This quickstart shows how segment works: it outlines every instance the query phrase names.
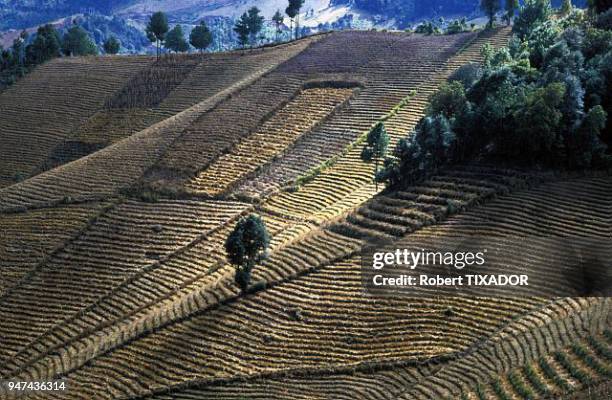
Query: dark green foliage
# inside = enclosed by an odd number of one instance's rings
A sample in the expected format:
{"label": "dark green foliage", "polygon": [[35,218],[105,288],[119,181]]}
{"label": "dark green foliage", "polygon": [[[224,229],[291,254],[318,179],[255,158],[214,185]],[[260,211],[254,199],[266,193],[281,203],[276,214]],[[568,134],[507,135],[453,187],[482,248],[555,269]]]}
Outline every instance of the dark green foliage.
{"label": "dark green foliage", "polygon": [[535,399],[536,397],[535,395],[524,383],[517,372],[511,372],[508,376],[508,380],[514,390],[524,399]]}
{"label": "dark green foliage", "polygon": [[500,0],[480,0],[480,7],[481,9],[489,19],[488,26],[492,27],[494,23],[496,18],[496,14],[501,8],[500,4]]}
{"label": "dark green foliage", "polygon": [[[605,154],[610,125],[606,111],[610,109],[612,86],[612,52],[608,32],[579,24],[563,28],[564,21],[550,19],[531,26],[524,34],[526,39],[515,36],[507,47],[497,50],[484,46],[484,67],[468,66],[459,70],[432,96],[425,116],[419,123],[410,137],[400,141],[392,157],[385,160],[385,169],[378,174],[379,181],[389,181],[391,185],[405,184],[420,179],[446,165],[475,160],[494,160],[519,164],[580,169],[609,166],[610,157]],[[524,6],[519,17],[524,20],[523,12],[548,15],[548,4],[533,0]]]}
{"label": "dark green foliage", "polygon": [[285,11],[290,18],[293,25],[294,18],[296,20],[295,37],[298,38],[299,32],[299,14],[302,7],[304,3],[304,0],[289,0],[288,5]]}
{"label": "dark green foliage", "polygon": [[612,361],[612,350],[604,343],[603,343],[592,336],[589,336],[588,339],[589,344],[599,356],[603,358],[608,361]]}
{"label": "dark green foliage", "polygon": [[156,44],[157,56],[159,58],[162,43],[165,39],[168,32],[169,28],[167,17],[163,12],[159,11],[154,13],[150,18],[146,30],[147,37],[151,42]]}
{"label": "dark green foliage", "polygon": [[234,27],[234,30],[238,36],[238,41],[241,47],[245,47],[249,42],[249,33],[250,31],[248,23],[249,23],[249,18],[247,13],[243,13],[242,15],[236,23]]}
{"label": "dark green foliage", "polygon": [[436,35],[441,34],[441,30],[439,26],[437,26],[436,22],[432,21],[424,21],[419,24],[415,29],[415,33],[418,33],[428,35]]}
{"label": "dark green foliage", "polygon": [[368,133],[366,143],[361,154],[362,161],[368,162],[375,160],[376,164],[374,173],[376,178],[378,171],[378,162],[386,156],[389,141],[389,137],[386,131],[383,122],[379,123]]}
{"label": "dark green foliage", "polygon": [[503,17],[507,24],[510,25],[510,24],[514,18],[516,10],[519,8],[519,1],[517,0],[505,0],[505,5],[504,9],[505,9],[504,17]]}
{"label": "dark green foliage", "polygon": [[98,54],[97,48],[87,33],[82,27],[75,25],[70,28],[64,35],[62,42],[62,50],[65,55],[70,56],[81,56],[94,55]]}
{"label": "dark green foliage", "polygon": [[487,398],[484,388],[481,384],[478,384],[476,387],[476,394],[479,400],[487,400]]}
{"label": "dark green foliage", "polygon": [[612,8],[612,1],[610,0],[588,0],[588,3],[591,9],[592,9],[597,13],[603,13],[607,11]]}
{"label": "dark green foliage", "polygon": [[176,52],[185,52],[189,50],[189,45],[186,39],[181,25],[177,24],[176,26],[167,33],[165,41],[165,47],[170,50]]}
{"label": "dark green foliage", "polygon": [[604,377],[612,378],[612,369],[606,365],[602,363],[590,354],[588,350],[584,346],[577,344],[573,344],[572,349],[573,353],[579,357],[583,362],[596,372]]}
{"label": "dark green foliage", "polygon": [[540,395],[544,396],[548,396],[550,393],[550,391],[546,385],[542,381],[536,373],[532,366],[528,363],[523,369],[524,374],[527,379]]}
{"label": "dark green foliage", "polygon": [[592,380],[590,376],[579,368],[575,366],[573,362],[569,359],[565,353],[560,352],[556,352],[554,355],[555,360],[566,369],[573,378],[577,380],[584,385],[588,385],[592,383]]}
{"label": "dark green foliage", "polygon": [[202,52],[211,45],[213,39],[212,34],[204,21],[200,21],[202,22],[192,30],[190,34],[190,44],[195,48]]}
{"label": "dark green foliage", "polygon": [[511,400],[511,398],[506,392],[502,386],[501,382],[498,380],[494,380],[492,383],[492,387],[494,392],[500,400]]}
{"label": "dark green foliage", "polygon": [[254,266],[265,258],[270,239],[264,223],[258,215],[251,215],[240,220],[233,231],[228,237],[225,243],[225,248],[229,262],[236,267],[235,281],[243,291],[247,290],[250,282],[252,270]]}
{"label": "dark green foliage", "polygon": [[239,18],[235,25],[234,30],[238,36],[239,44],[243,47],[250,43],[252,45],[256,42],[257,36],[263,27],[264,17],[260,15],[260,10],[256,7],[252,7]]}
{"label": "dark green foliage", "polygon": [[282,31],[282,27],[284,22],[284,18],[280,11],[278,9],[272,18],[273,23],[274,22],[276,29],[276,41],[280,40],[279,39],[279,36]]}
{"label": "dark green foliage", "polygon": [[48,24],[38,28],[36,35],[32,43],[26,47],[26,59],[29,64],[40,64],[52,59],[60,56],[61,44],[60,36],[56,29],[52,25]]}
{"label": "dark green foliage", "polygon": [[535,27],[543,23],[549,19],[551,14],[550,0],[526,0],[520,10],[519,16],[515,20],[513,28],[513,32],[522,40],[526,39],[528,35],[532,32]]}
{"label": "dark green foliage", "polygon": [[260,15],[260,10],[256,7],[251,7],[248,11],[248,24],[250,39],[251,43],[253,44],[257,37],[257,36],[263,27],[264,17]]}
{"label": "dark green foliage", "polygon": [[608,31],[612,29],[612,9],[610,9],[598,15],[595,20],[594,26],[599,29],[608,30]]}
{"label": "dark green foliage", "polygon": [[467,104],[465,90],[463,84],[460,82],[455,81],[444,85],[435,93],[430,97],[427,112],[430,115],[443,114],[448,120],[458,115],[466,112]]}
{"label": "dark green foliage", "polygon": [[467,32],[470,31],[470,27],[468,27],[466,18],[465,17],[460,19],[456,19],[450,22],[447,26],[445,30],[445,34],[455,34],[463,32]]}
{"label": "dark green foliage", "polygon": [[117,54],[119,51],[121,46],[119,41],[113,36],[110,36],[104,43],[103,47],[106,54]]}
{"label": "dark green foliage", "polygon": [[572,388],[567,381],[559,376],[545,359],[546,358],[540,358],[538,362],[541,369],[546,378],[550,380],[558,387],[562,390],[566,392],[572,391]]}

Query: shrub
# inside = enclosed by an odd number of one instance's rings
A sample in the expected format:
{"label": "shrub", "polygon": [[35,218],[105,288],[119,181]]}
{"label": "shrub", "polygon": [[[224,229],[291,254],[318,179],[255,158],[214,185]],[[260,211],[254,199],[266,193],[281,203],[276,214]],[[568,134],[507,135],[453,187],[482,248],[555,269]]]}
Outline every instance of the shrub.
{"label": "shrub", "polygon": [[482,77],[483,72],[481,66],[474,63],[470,63],[462,66],[453,72],[449,78],[449,82],[460,82],[466,90],[473,85],[477,81]]}

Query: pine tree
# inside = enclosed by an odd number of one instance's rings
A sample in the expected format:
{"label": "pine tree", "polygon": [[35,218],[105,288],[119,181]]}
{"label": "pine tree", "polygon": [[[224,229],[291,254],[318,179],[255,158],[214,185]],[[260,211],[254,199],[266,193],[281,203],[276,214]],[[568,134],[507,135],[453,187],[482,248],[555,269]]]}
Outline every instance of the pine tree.
{"label": "pine tree", "polygon": [[300,11],[304,3],[304,0],[289,0],[288,8],[287,6],[286,10],[286,14],[290,17],[291,21],[291,30],[293,30],[293,24],[294,18],[296,21],[295,38],[298,39],[299,29],[299,17]]}
{"label": "pine tree", "polygon": [[265,259],[270,239],[264,223],[260,217],[256,215],[252,215],[241,219],[237,224],[232,232],[228,237],[225,243],[225,248],[229,262],[236,268],[235,281],[243,291],[247,291],[251,278],[252,269],[255,265]]}
{"label": "pine tree", "polygon": [[389,143],[389,138],[384,125],[381,121],[368,133],[367,142],[364,147],[361,154],[361,159],[366,162],[375,161],[375,168],[374,175],[376,183],[376,190],[378,190],[378,180],[376,180],[376,176],[378,173],[378,167],[379,161],[383,159],[386,155]]}
{"label": "pine tree", "polygon": [[496,14],[500,9],[500,0],[481,0],[480,7],[489,19],[488,26],[492,28],[496,18]]}
{"label": "pine tree", "polygon": [[114,36],[110,36],[104,43],[103,46],[105,53],[108,54],[113,55],[118,53],[120,49],[120,43]]}
{"label": "pine tree", "polygon": [[244,48],[249,42],[249,36],[250,32],[249,25],[249,17],[247,13],[243,13],[242,15],[236,23],[234,27],[234,30],[238,36],[239,45]]}
{"label": "pine tree", "polygon": [[190,43],[193,47],[197,49],[202,53],[205,49],[209,47],[213,40],[212,34],[204,21],[200,21],[202,22],[192,30],[190,34]]}
{"label": "pine tree", "polygon": [[151,16],[150,20],[146,28],[147,37],[151,42],[156,44],[156,51],[158,60],[160,56],[161,46],[162,42],[164,41],[169,29],[167,17],[163,12],[160,11],[155,13]]}
{"label": "pine tree", "polygon": [[177,52],[175,53],[181,52],[185,52],[189,50],[189,45],[184,37],[184,33],[181,26],[177,24],[173,29],[169,31],[166,37],[165,43],[165,47],[172,51]]}
{"label": "pine tree", "polygon": [[260,15],[260,10],[256,7],[251,7],[248,11],[248,28],[251,45],[253,45],[255,40],[256,40],[257,36],[263,27],[264,17]]}
{"label": "pine tree", "polygon": [[277,43],[279,40],[279,36],[282,31],[282,27],[284,20],[284,18],[280,11],[281,10],[277,10],[272,19],[275,24],[276,28],[276,39]]}
{"label": "pine tree", "polygon": [[507,25],[510,25],[515,15],[515,11],[519,8],[519,1],[517,0],[505,0],[505,9],[504,20],[506,21]]}

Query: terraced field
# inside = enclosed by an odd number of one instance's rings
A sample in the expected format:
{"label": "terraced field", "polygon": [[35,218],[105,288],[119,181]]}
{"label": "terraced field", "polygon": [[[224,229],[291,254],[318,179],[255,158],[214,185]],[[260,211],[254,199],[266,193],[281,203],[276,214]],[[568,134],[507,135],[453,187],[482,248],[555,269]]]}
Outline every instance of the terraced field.
{"label": "terraced field", "polygon": [[11,185],[30,176],[46,159],[52,151],[76,127],[103,106],[105,97],[120,88],[124,81],[145,67],[151,60],[145,57],[103,57],[99,58],[65,58],[56,60],[39,67],[31,74],[0,94],[0,115],[3,122],[0,128],[0,187]]}
{"label": "terraced field", "polygon": [[[372,181],[373,166],[359,159],[364,135],[377,121],[384,121],[393,143],[411,131],[425,110],[429,96],[459,65],[479,61],[482,44],[502,45],[509,39],[507,28],[487,33],[434,37],[396,33],[342,32],[308,39],[272,49],[188,59],[173,73],[148,65],[108,96],[97,112],[82,120],[71,141],[110,146],[0,191],[0,223],[8,228],[0,239],[0,378],[43,379],[67,377],[71,390],[61,394],[38,394],[32,398],[91,399],[496,399],[535,399],[581,391],[610,379],[609,299],[601,297],[574,297],[598,294],[599,288],[585,288],[582,281],[563,280],[560,271],[581,261],[581,252],[551,254],[549,250],[603,242],[612,237],[612,178],[606,173],[574,177],[549,172],[499,168],[481,165],[457,166],[410,187],[379,193]],[[395,293],[382,297],[363,291],[360,251],[381,238],[400,248],[458,244],[467,235],[498,252],[486,267],[495,272],[520,267],[547,284],[539,296],[456,297],[424,292],[420,296]],[[243,294],[234,283],[233,268],[227,263],[222,245],[239,217],[254,212],[262,216],[271,236],[269,258],[255,268],[252,289]],[[150,89],[161,73],[167,86]]]}

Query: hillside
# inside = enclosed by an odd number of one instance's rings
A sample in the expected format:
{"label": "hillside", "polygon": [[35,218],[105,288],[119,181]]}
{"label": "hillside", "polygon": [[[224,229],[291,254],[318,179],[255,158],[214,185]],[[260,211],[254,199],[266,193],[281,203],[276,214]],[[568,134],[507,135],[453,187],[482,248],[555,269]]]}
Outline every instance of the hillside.
{"label": "hillside", "polygon": [[[609,286],[589,286],[582,277],[563,273],[584,262],[590,245],[601,246],[603,263],[609,261],[612,232],[612,176],[609,171],[568,172],[563,170],[496,165],[479,161],[437,168],[425,180],[386,188],[373,182],[375,164],[362,161],[362,147],[374,125],[384,121],[391,150],[414,129],[428,110],[431,97],[462,66],[484,62],[483,45],[500,48],[510,42],[510,27],[482,31],[430,36],[405,32],[343,31],[323,34],[272,47],[204,55],[177,55],[156,60],[150,57],[61,58],[42,65],[0,95],[0,174],[0,285],[0,378],[26,380],[67,379],[69,391],[33,394],[32,399],[529,399],[559,398],[608,383],[612,366]],[[442,245],[460,248],[467,237],[484,248],[495,249],[483,271],[498,274],[510,269],[530,274],[537,289],[472,296],[448,295],[440,291],[375,293],[367,290],[362,280],[364,250],[383,242],[395,248],[432,249]],[[223,246],[237,222],[253,212],[262,217],[271,238],[266,260],[258,261],[248,290],[238,288]],[[190,7],[187,0],[172,7]],[[226,2],[206,2],[217,8]],[[133,3],[133,13],[145,3]]]}

